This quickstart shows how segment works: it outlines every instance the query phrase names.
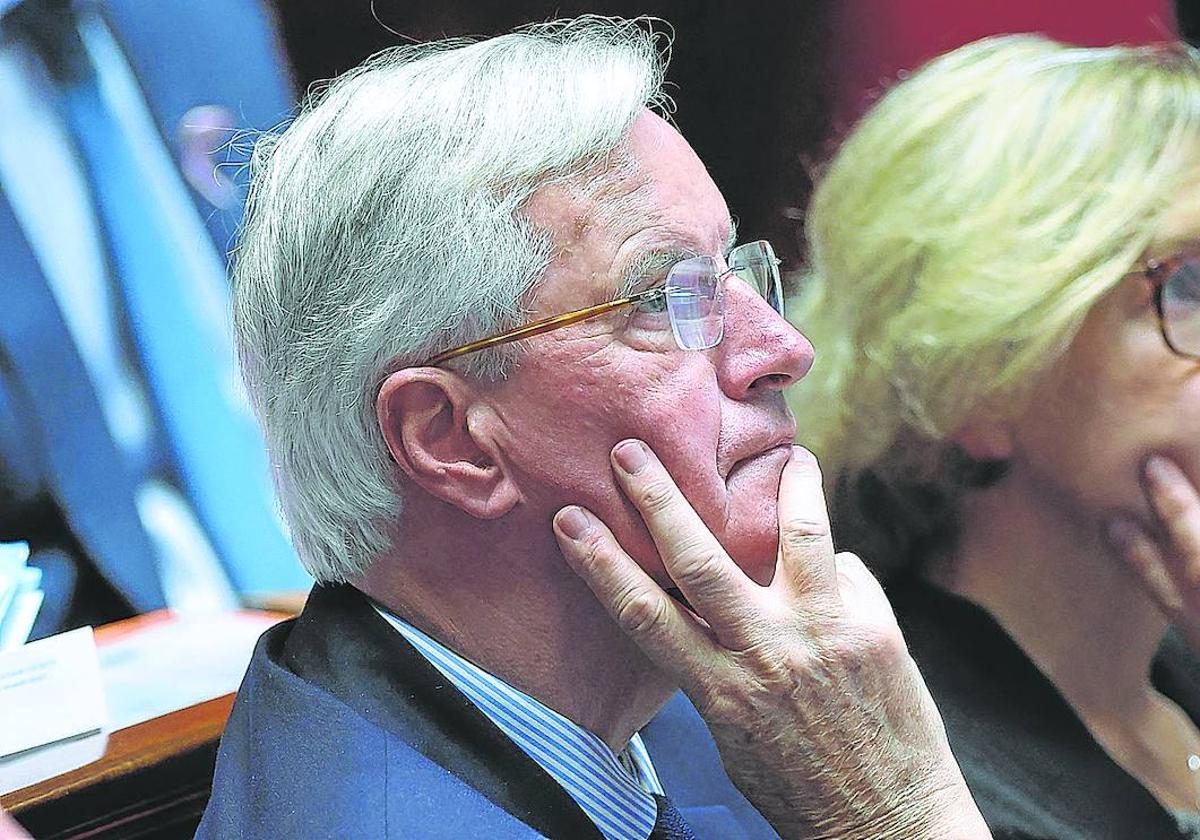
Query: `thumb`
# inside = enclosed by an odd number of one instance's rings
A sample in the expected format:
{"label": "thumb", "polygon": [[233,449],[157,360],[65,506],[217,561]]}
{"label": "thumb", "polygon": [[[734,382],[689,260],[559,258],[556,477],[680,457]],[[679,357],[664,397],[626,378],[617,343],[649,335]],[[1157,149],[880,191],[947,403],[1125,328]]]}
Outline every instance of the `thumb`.
{"label": "thumb", "polygon": [[892,624],[897,623],[893,609],[876,577],[857,555],[850,552],[840,552],[834,558],[838,590],[845,614],[859,621],[873,623],[881,621]]}

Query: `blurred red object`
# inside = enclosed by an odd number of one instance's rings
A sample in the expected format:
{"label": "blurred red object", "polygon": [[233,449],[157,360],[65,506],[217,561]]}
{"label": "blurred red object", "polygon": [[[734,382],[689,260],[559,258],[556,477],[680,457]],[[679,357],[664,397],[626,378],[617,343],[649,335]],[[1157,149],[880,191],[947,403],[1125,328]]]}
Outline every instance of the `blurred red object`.
{"label": "blurred red object", "polygon": [[986,36],[1005,33],[1033,32],[1078,45],[1099,46],[1120,43],[1146,43],[1177,38],[1173,4],[1167,0],[1082,0],[1051,3],[1040,0],[973,0],[967,3],[944,0],[842,0],[835,13],[833,43],[839,45],[830,57],[837,86],[834,120],[835,133],[840,135],[902,71],[912,70],[941,53]]}

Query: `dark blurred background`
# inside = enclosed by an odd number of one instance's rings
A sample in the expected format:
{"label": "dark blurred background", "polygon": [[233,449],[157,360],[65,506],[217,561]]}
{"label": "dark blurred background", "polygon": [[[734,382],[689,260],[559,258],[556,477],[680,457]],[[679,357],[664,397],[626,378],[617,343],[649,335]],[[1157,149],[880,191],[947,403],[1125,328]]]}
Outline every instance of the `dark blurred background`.
{"label": "dark blurred background", "polygon": [[[334,76],[376,51],[403,41],[499,33],[524,23],[587,13],[624,16],[650,15],[666,20],[676,32],[669,75],[678,126],[707,164],[738,219],[746,238],[770,238],[789,263],[796,264],[802,232],[799,222],[815,168],[870,101],[898,72],[978,37],[1005,32],[1036,31],[1085,45],[1173,38],[1175,13],[1169,0],[1100,0],[1050,3],[1040,0],[799,0],[750,3],[721,0],[652,0],[648,2],[553,2],[522,0],[501,4],[455,0],[433,4],[383,0],[330,3],[325,0],[275,0],[283,37],[299,86]],[[1200,27],[1200,0],[1181,0],[1179,16],[1194,31]]]}
{"label": "dark blurred background", "polygon": [[667,2],[550,3],[543,0],[520,0],[499,4],[455,0],[431,5],[394,0],[333,4],[319,0],[280,0],[278,6],[285,43],[301,85],[334,75],[360,62],[365,55],[401,41],[390,29],[418,42],[452,36],[497,34],[528,22],[591,13],[629,17],[647,14],[667,21],[676,32],[669,77],[679,127],[714,173],[744,230],[779,241],[785,251],[795,235],[780,210],[804,193],[807,175],[796,149],[816,146],[828,122],[832,100],[827,55],[837,0],[756,4],[675,0]]}

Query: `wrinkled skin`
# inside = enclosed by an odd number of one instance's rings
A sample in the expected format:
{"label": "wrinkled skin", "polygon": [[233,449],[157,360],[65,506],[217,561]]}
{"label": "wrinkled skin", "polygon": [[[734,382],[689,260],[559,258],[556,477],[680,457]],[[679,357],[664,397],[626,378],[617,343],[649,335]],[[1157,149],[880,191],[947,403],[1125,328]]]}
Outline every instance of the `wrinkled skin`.
{"label": "wrinkled skin", "polygon": [[[564,555],[622,627],[657,664],[673,673],[711,728],[729,776],[784,837],[899,838],[979,838],[990,837],[950,751],[939,714],[908,652],[890,607],[877,582],[854,554],[834,554],[817,464],[808,452],[796,447],[783,474],[779,494],[780,554],[770,586],[759,586],[734,564],[689,506],[660,462],[638,441],[614,449],[614,470],[625,493],[645,518],[671,577],[695,612],[674,601],[629,558],[602,522],[579,508],[565,508],[554,521]],[[638,450],[645,465],[636,468]]]}
{"label": "wrinkled skin", "polygon": [[[584,504],[605,518],[631,555],[662,582],[666,575],[641,520],[615,487],[607,464],[608,450],[621,438],[635,436],[647,440],[676,474],[687,478],[682,490],[708,526],[757,580],[772,572],[776,546],[775,490],[796,428],[781,389],[803,376],[813,363],[811,344],[744,282],[732,278],[726,284],[724,340],[709,352],[683,351],[674,346],[665,313],[624,312],[586,322],[529,341],[515,373],[496,387],[490,403],[503,424],[502,449],[527,506],[544,523],[566,500]],[[678,250],[704,256],[725,253],[731,230],[728,207],[700,161],[680,135],[660,118],[647,111],[632,127],[627,145],[632,171],[593,185],[575,180],[540,190],[525,211],[532,224],[547,231],[559,252],[540,286],[533,319],[607,302],[617,294],[620,276],[648,251]]]}

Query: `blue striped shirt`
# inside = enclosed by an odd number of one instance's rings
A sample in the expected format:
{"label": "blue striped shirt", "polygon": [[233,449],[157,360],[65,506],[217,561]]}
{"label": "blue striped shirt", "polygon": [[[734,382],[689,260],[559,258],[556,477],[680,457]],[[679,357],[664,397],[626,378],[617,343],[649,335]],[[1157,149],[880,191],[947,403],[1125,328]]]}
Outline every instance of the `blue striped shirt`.
{"label": "blue striped shirt", "polygon": [[647,840],[656,822],[657,806],[653,795],[664,793],[640,736],[635,734],[619,756],[602,739],[463,658],[392,613],[376,606],[376,610],[503,732],[564,788],[608,840]]}

